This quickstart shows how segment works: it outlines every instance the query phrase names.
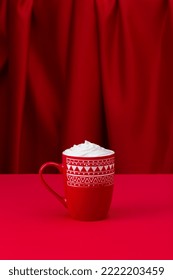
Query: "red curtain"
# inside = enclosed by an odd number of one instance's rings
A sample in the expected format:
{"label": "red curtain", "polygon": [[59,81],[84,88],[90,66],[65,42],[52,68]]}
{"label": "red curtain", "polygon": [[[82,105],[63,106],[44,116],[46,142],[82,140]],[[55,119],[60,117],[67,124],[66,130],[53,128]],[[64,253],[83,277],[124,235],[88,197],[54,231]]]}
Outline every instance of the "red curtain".
{"label": "red curtain", "polygon": [[62,151],[74,144],[78,144],[86,139],[116,151],[116,172],[123,173],[173,173],[173,0],[167,0],[64,0],[0,0],[0,173],[37,173],[39,167],[43,162],[51,160],[60,161]]}

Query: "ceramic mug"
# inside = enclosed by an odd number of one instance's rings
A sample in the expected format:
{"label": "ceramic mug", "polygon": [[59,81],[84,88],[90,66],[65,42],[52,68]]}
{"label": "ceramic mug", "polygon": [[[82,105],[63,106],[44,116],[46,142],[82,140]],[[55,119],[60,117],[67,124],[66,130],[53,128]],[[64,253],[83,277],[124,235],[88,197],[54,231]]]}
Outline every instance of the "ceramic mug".
{"label": "ceramic mug", "polygon": [[[54,162],[48,162],[44,164],[40,167],[39,173],[41,177],[42,181],[46,187],[68,210],[72,218],[79,220],[100,220],[106,218],[109,210],[112,198],[114,183],[114,166],[115,154],[103,156],[92,157],[88,157],[68,156],[62,153],[62,165]],[[58,193],[53,190],[45,180],[43,172],[48,166],[52,166],[58,169],[59,172],[63,174],[64,179],[64,189],[65,197],[60,196]]]}

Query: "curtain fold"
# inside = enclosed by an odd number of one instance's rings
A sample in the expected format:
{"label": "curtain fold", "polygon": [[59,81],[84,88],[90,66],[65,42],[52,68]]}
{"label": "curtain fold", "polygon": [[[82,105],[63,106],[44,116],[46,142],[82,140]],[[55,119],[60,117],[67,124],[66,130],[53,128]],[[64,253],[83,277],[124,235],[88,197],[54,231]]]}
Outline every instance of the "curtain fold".
{"label": "curtain fold", "polygon": [[48,160],[61,161],[61,152],[72,145],[87,140],[115,150],[116,154],[116,173],[173,173],[173,18],[173,0],[152,1],[148,0],[56,0],[49,1],[39,0],[0,0],[0,151],[0,173],[37,173],[40,165]]}

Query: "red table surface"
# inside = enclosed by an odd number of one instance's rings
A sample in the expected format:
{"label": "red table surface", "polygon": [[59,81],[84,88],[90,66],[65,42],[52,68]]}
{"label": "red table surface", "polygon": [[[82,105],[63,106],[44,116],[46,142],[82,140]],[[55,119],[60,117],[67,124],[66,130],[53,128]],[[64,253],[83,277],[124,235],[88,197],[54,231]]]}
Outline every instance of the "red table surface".
{"label": "red table surface", "polygon": [[[0,175],[0,259],[173,259],[173,175],[115,175],[115,189],[108,219],[103,221],[91,222],[83,222],[74,220],[70,218],[67,211],[43,186],[38,175]],[[61,189],[62,194],[62,175],[46,175],[48,181],[57,189]]]}

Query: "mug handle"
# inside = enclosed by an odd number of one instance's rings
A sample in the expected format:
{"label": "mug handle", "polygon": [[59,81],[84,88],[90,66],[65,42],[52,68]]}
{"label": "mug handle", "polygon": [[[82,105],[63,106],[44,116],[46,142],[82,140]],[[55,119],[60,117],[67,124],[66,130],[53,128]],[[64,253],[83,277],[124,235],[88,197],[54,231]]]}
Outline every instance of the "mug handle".
{"label": "mug handle", "polygon": [[44,178],[43,173],[46,167],[47,168],[48,166],[52,166],[56,168],[61,173],[63,173],[63,166],[64,165],[53,162],[48,162],[46,163],[45,163],[41,166],[39,170],[39,174],[41,178],[41,179],[48,191],[52,193],[63,205],[66,209],[67,207],[66,198],[61,196],[55,191],[51,188]]}

